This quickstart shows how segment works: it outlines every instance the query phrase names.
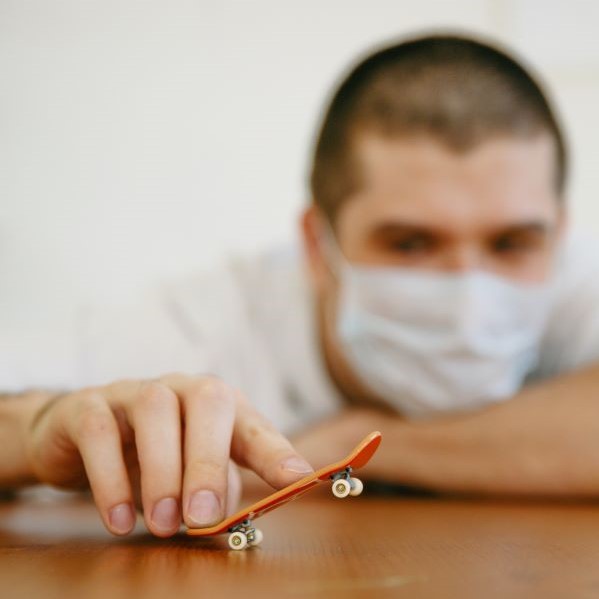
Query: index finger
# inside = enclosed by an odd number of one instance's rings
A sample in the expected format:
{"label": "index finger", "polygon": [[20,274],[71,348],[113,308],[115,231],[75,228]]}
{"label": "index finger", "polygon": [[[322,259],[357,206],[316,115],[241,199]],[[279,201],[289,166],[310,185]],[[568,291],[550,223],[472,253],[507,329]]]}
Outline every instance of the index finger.
{"label": "index finger", "polygon": [[239,391],[235,390],[236,400],[236,416],[231,443],[231,457],[240,465],[252,469],[264,480],[275,488],[282,488],[296,481],[313,472],[313,468],[293,447],[289,440],[278,431],[268,420],[252,407]]}

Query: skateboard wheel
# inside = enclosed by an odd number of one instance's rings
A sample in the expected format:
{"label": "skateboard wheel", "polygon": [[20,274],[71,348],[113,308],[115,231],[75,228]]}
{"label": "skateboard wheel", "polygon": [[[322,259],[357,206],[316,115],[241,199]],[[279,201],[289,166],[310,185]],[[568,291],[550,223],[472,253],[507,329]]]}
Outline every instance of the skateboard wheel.
{"label": "skateboard wheel", "polygon": [[352,477],[350,480],[351,489],[349,494],[352,496],[358,496],[362,493],[363,489],[363,484],[361,480],[357,478]]}
{"label": "skateboard wheel", "polygon": [[246,534],[239,531],[237,531],[230,534],[228,540],[229,547],[234,550],[241,550],[245,548],[248,544],[248,540]]}
{"label": "skateboard wheel", "polygon": [[254,531],[253,536],[253,540],[248,542],[250,546],[256,546],[260,544],[262,542],[263,538],[263,534],[261,530],[256,528]]}
{"label": "skateboard wheel", "polygon": [[350,494],[351,488],[350,482],[344,479],[339,479],[334,481],[332,485],[332,492],[335,497],[340,498],[345,498]]}

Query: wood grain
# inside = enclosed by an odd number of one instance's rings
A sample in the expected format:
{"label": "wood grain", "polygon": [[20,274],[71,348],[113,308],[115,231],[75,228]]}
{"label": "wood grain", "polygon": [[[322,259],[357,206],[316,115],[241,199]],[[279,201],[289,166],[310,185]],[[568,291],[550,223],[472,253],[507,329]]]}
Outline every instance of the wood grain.
{"label": "wood grain", "polygon": [[586,504],[367,497],[341,500],[315,492],[257,521],[265,536],[262,547],[240,552],[227,550],[225,537],[195,539],[181,535],[169,540],[153,539],[139,526],[134,536],[119,540],[105,533],[92,505],[83,501],[19,501],[0,505],[0,596],[4,598],[124,598],[273,597],[389,597],[440,598],[599,597],[599,512],[596,505]]}

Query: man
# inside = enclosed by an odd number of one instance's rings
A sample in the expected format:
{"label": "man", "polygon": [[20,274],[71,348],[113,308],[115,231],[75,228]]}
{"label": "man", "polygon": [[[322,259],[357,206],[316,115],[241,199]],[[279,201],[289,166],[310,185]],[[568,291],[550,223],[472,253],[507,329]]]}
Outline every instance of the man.
{"label": "man", "polygon": [[[306,473],[310,467],[257,412],[266,414],[313,464],[343,454],[363,433],[379,428],[386,438],[368,475],[385,481],[459,492],[587,496],[599,494],[599,255],[567,234],[565,197],[566,153],[562,133],[547,99],[531,76],[510,57],[484,44],[462,37],[418,38],[378,52],[359,64],[338,88],[325,115],[314,155],[311,182],[312,202],[301,219],[305,256],[282,252],[235,263],[222,272],[173,285],[127,312],[97,311],[80,339],[78,368],[48,383],[85,386],[82,391],[52,397],[40,392],[1,403],[0,435],[11,453],[0,470],[5,485],[41,480],[64,486],[89,483],[108,529],[123,534],[133,527],[133,492],[139,489],[147,527],[160,537],[174,534],[181,519],[195,527],[221,519],[234,501],[227,496],[230,456],[278,487]],[[217,374],[221,378],[166,375],[171,370]]]}

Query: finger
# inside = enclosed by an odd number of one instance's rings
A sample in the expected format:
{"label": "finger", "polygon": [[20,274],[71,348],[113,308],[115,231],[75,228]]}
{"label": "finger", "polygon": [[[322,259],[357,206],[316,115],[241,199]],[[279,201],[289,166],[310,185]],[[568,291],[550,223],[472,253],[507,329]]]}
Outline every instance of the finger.
{"label": "finger", "polygon": [[169,537],[178,531],[181,521],[180,503],[181,489],[181,417],[179,399],[172,389],[160,382],[151,381],[141,385],[137,398],[128,406],[129,416],[135,432],[135,440],[141,476],[141,493],[144,517],[146,525],[153,534],[162,537]]}
{"label": "finger", "polygon": [[203,527],[216,523],[224,517],[227,492],[227,481],[231,439],[235,416],[235,398],[231,389],[220,380],[213,378],[207,378],[185,385],[179,392],[184,409],[185,429],[184,450],[185,462],[183,482],[183,517],[188,526]]}
{"label": "finger", "polygon": [[313,469],[307,461],[297,453],[289,441],[271,425],[269,421],[257,412],[240,393],[237,391],[237,413],[231,448],[231,455],[236,462],[253,470],[267,482],[276,488],[281,488],[296,481],[313,472]]}
{"label": "finger", "polygon": [[133,506],[131,487],[123,457],[121,440],[117,423],[109,406],[101,392],[91,390],[81,393],[80,399],[72,403],[72,410],[67,427],[71,440],[79,450],[96,504],[107,529],[114,534],[123,535],[131,531],[135,524],[135,514]]}
{"label": "finger", "polygon": [[242,487],[241,475],[237,466],[232,460],[229,461],[227,487],[227,497],[225,513],[228,516],[237,511],[241,497]]}

